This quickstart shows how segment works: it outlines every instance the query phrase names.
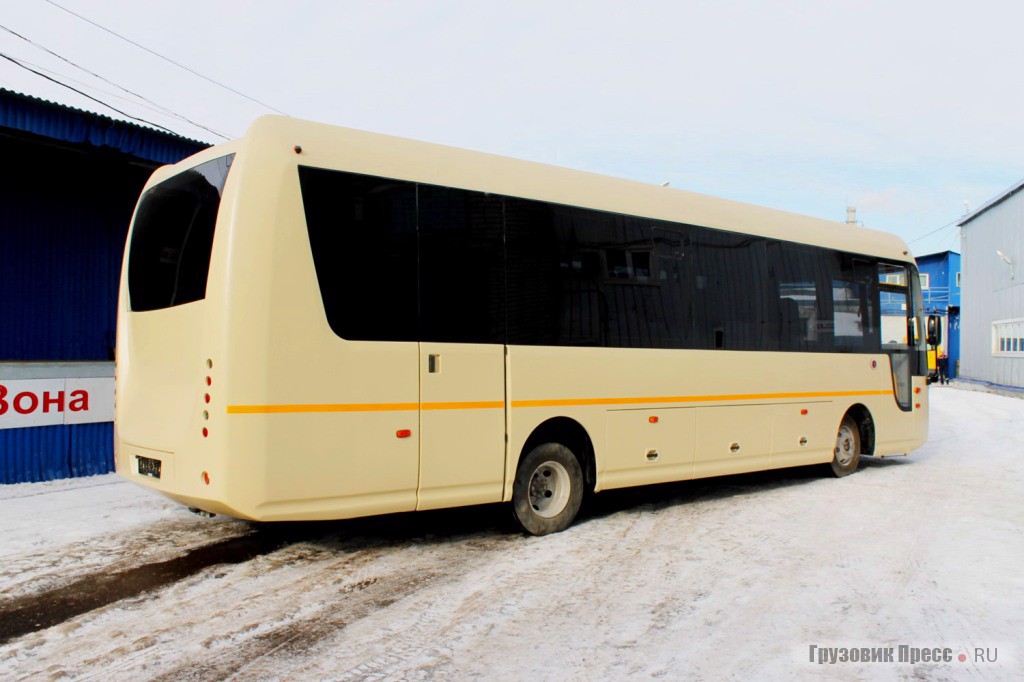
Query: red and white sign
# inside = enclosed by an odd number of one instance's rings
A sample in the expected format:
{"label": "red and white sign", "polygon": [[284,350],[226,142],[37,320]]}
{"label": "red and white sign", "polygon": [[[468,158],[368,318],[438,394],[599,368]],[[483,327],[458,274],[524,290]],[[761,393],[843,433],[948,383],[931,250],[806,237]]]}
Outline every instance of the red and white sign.
{"label": "red and white sign", "polygon": [[0,429],[67,424],[75,424],[114,421],[114,381],[112,377],[94,378],[39,379],[27,380],[0,380]]}

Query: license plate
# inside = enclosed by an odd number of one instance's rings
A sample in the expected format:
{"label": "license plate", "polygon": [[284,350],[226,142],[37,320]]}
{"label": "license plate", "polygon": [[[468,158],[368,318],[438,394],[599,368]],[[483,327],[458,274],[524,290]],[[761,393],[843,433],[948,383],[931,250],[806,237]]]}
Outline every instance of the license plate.
{"label": "license plate", "polygon": [[161,461],[156,459],[136,455],[138,474],[151,477],[158,479],[161,477]]}

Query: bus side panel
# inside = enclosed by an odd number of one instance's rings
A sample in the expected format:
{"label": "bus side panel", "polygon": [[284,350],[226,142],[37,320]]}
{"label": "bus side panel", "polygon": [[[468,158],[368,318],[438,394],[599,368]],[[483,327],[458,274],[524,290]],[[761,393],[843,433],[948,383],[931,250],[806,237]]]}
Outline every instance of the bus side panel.
{"label": "bus side panel", "polygon": [[505,359],[503,346],[491,344],[424,343],[420,343],[420,375],[421,405],[419,437],[420,447],[420,471],[417,509],[432,509],[500,501],[505,467]]}
{"label": "bus side panel", "polygon": [[[912,377],[912,388],[913,408],[910,413],[900,409],[892,393],[880,400],[872,408],[872,416],[875,422],[876,442],[874,454],[881,456],[906,454],[924,444],[927,440],[929,415],[928,388],[925,377]],[[886,380],[888,390],[892,392],[892,380],[890,372]]]}
{"label": "bus side panel", "polygon": [[[697,409],[688,407],[672,407],[668,408],[647,407],[636,409],[607,410],[605,471],[612,471],[615,485],[630,486],[692,478],[695,447],[694,439]],[[610,475],[606,473],[606,488]]]}
{"label": "bus side panel", "polygon": [[418,433],[419,421],[418,343],[410,342],[348,341],[337,336],[328,324],[310,248],[298,178],[296,155],[291,147],[253,144],[245,158],[245,181],[233,220],[232,255],[227,294],[230,298],[226,363],[230,373],[225,399],[230,438],[227,450],[231,470],[250,472],[235,494],[245,499],[255,518],[269,520],[344,518],[414,509],[419,463]]}
{"label": "bus side panel", "polygon": [[769,462],[770,468],[780,468],[826,462],[832,460],[838,422],[838,415],[837,405],[829,401],[814,401],[776,405],[772,407],[772,432],[771,455]]}
{"label": "bus side panel", "polygon": [[[893,434],[917,434],[898,446],[920,444],[923,411],[901,412],[893,399],[888,360],[885,355],[626,349],[568,348],[509,346],[510,453],[504,499],[510,499],[516,464],[530,433],[545,420],[559,415],[575,419],[586,429],[594,444],[599,489],[827,462],[832,459],[838,425],[851,405],[863,403],[874,417],[878,441],[884,448]],[[653,449],[659,456],[647,459]]]}

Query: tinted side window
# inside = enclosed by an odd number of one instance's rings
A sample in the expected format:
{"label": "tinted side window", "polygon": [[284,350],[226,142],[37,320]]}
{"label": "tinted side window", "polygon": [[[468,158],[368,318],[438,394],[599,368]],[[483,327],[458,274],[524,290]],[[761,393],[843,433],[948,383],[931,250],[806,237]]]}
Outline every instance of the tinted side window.
{"label": "tinted side window", "polygon": [[662,274],[660,256],[673,256],[654,240],[655,221],[585,209],[517,199],[506,199],[506,240],[508,295],[508,343],[538,345],[629,347],[674,347],[681,339],[676,328],[682,324],[677,318],[666,314],[680,290],[677,272]]}
{"label": "tinted side window", "polygon": [[161,309],[201,300],[205,297],[215,226],[223,187],[234,155],[227,155],[183,172],[147,190],[141,199],[134,224],[128,258],[128,284],[130,304],[133,311],[147,311]]}
{"label": "tinted side window", "polygon": [[778,313],[776,323],[777,338],[780,349],[786,351],[832,351],[835,325],[833,316],[832,299],[835,277],[838,273],[834,255],[827,250],[793,244],[776,242],[769,245],[769,263]]}
{"label": "tinted side window", "polygon": [[597,295],[598,266],[595,261],[596,254],[586,252],[578,242],[571,227],[557,221],[553,205],[545,203],[505,197],[505,224],[507,307],[507,339],[509,344],[534,345],[575,345],[594,346],[603,345],[603,327]]}
{"label": "tinted side window", "polygon": [[708,229],[697,229],[691,248],[695,263],[691,272],[693,293],[693,348],[739,350],[763,350],[771,348],[765,302],[767,271],[764,239]]}
{"label": "tinted side window", "polygon": [[505,283],[503,241],[503,208],[501,198],[476,192],[426,185],[418,185],[418,211],[420,242],[420,339],[424,341],[478,343],[505,343]]}
{"label": "tinted side window", "polygon": [[833,275],[833,312],[836,350],[852,352],[873,353],[880,351],[879,316],[876,265],[873,261],[837,253],[838,272]]}
{"label": "tinted side window", "polygon": [[328,322],[334,332],[344,339],[406,341],[416,340],[417,303],[416,298],[417,267],[416,190],[412,183],[300,166],[299,178],[314,264]]}

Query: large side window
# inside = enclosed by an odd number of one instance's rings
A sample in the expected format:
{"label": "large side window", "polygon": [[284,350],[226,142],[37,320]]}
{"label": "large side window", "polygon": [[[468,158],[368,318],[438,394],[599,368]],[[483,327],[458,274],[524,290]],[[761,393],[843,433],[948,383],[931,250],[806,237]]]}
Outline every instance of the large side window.
{"label": "large side window", "polygon": [[503,343],[505,339],[505,283],[503,243],[503,206],[501,198],[483,193],[428,185],[418,185],[418,215],[420,246],[419,316],[420,326],[419,338],[424,341],[478,343]]}
{"label": "large side window", "polygon": [[880,351],[879,316],[876,265],[873,261],[837,253],[838,269],[833,276],[832,286],[833,300],[833,314],[836,350],[843,352],[876,353]]}
{"label": "large side window", "polygon": [[688,255],[694,227],[559,205],[510,198],[505,200],[505,215],[508,297],[508,340],[511,344],[653,348],[687,348],[693,333],[690,285],[693,255]]}
{"label": "large side window", "polygon": [[141,198],[134,223],[128,257],[128,287],[131,310],[136,311],[151,311],[189,303],[205,298],[213,240],[222,191],[233,158],[232,154],[196,166],[150,188]]}
{"label": "large side window", "polygon": [[351,340],[411,341],[417,339],[417,273],[416,186],[411,183],[300,166],[299,173],[304,208],[314,263],[328,323],[336,335]]}
{"label": "large side window", "polygon": [[556,215],[555,207],[547,203],[506,197],[504,202],[507,294],[507,338],[509,344],[531,345],[598,346],[604,345],[606,337],[605,311],[600,290],[600,265],[597,251],[585,243],[572,221]]}
{"label": "large side window", "polygon": [[768,332],[769,322],[766,312],[765,298],[767,274],[765,239],[714,230],[698,229],[693,245],[695,263],[690,284],[693,291],[693,348],[736,350],[763,350],[772,348]]}
{"label": "large side window", "polygon": [[832,350],[835,331],[835,322],[832,305],[833,273],[832,253],[823,249],[787,243],[772,243],[769,249],[770,253],[769,260],[778,309],[777,323],[778,347],[784,351],[820,352]]}

